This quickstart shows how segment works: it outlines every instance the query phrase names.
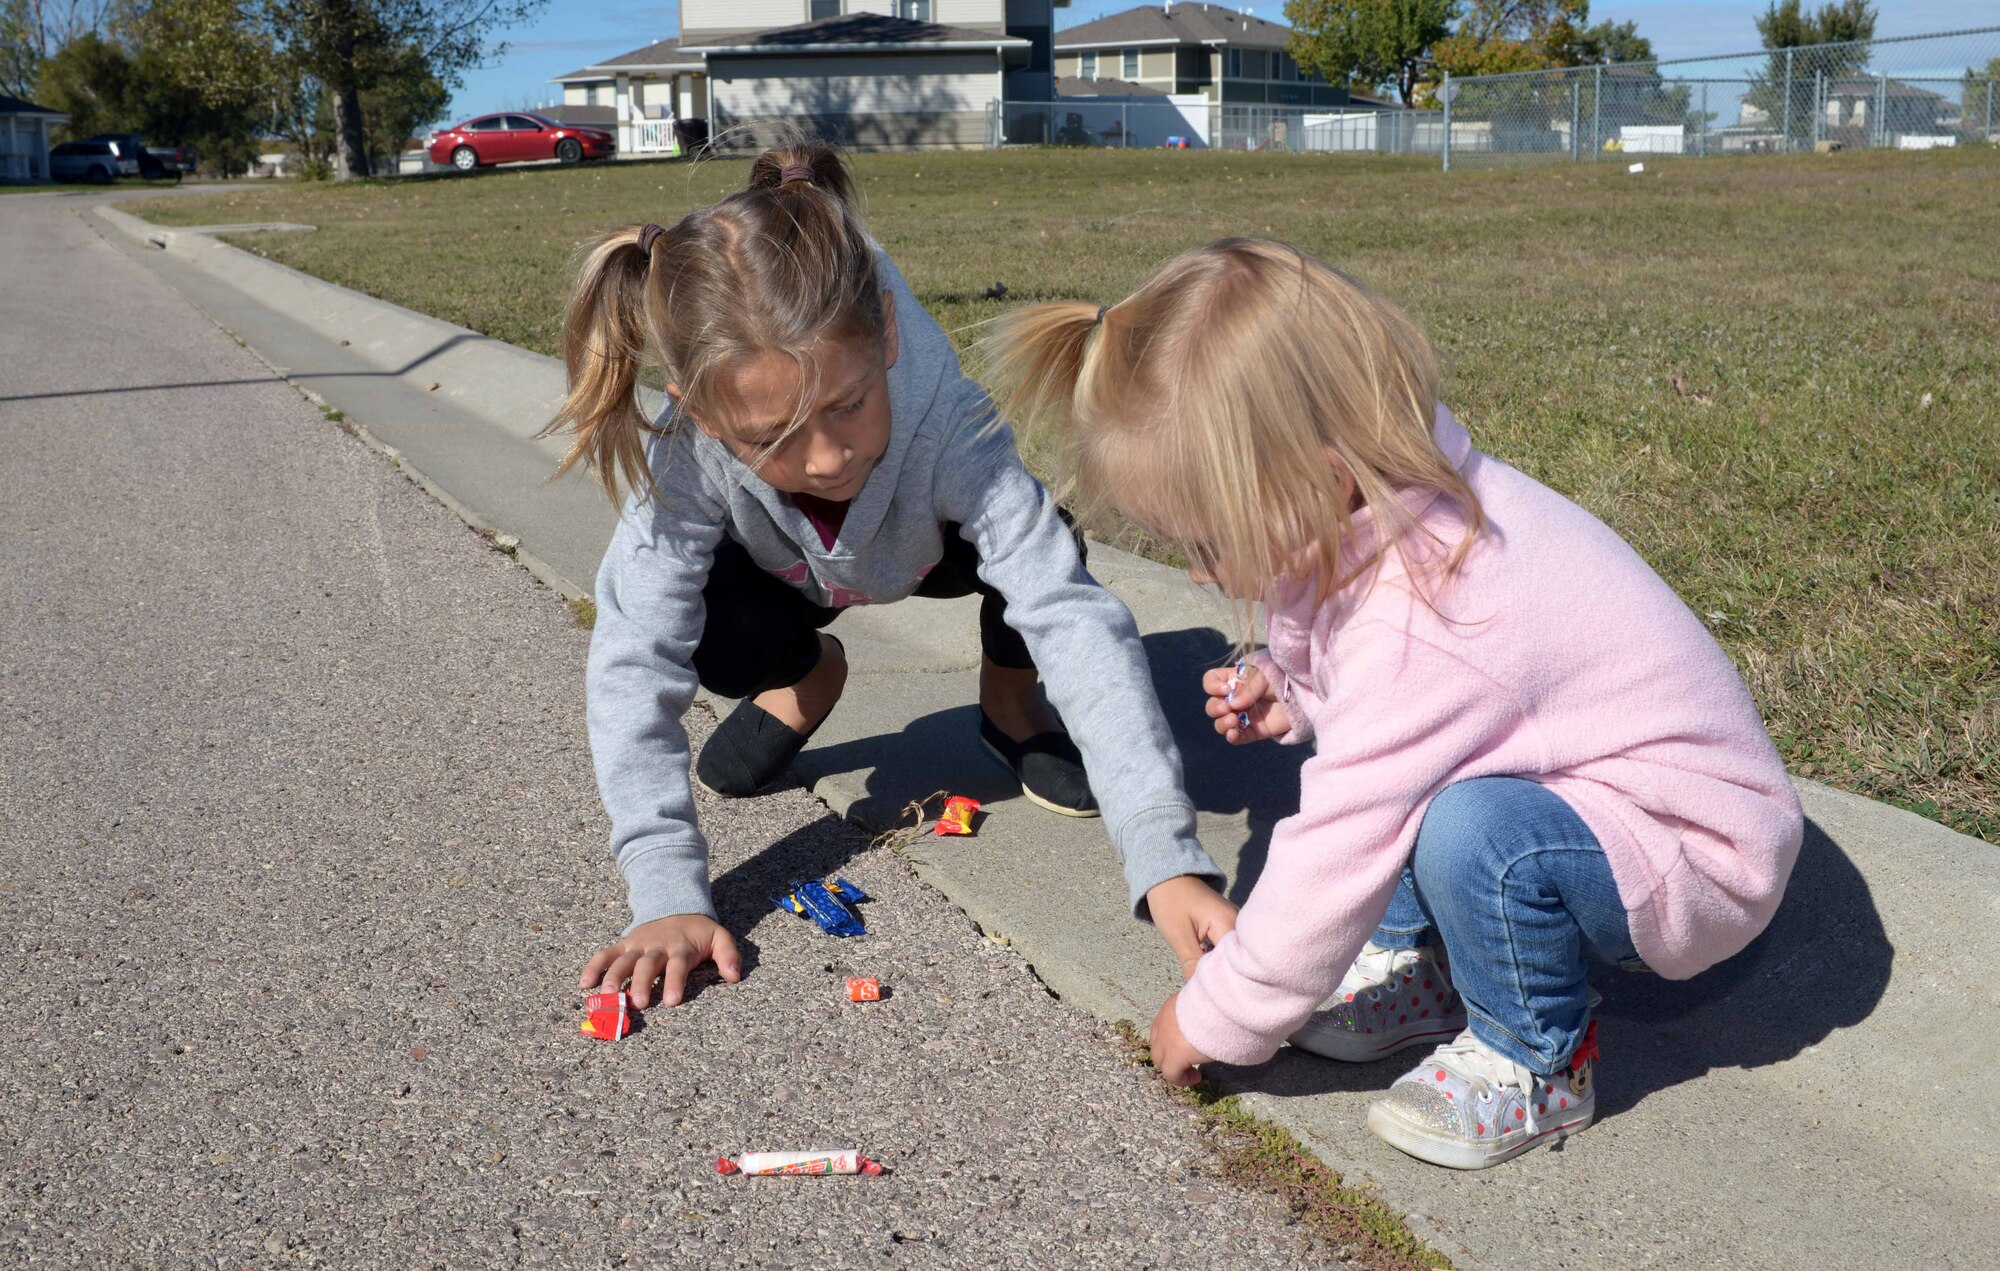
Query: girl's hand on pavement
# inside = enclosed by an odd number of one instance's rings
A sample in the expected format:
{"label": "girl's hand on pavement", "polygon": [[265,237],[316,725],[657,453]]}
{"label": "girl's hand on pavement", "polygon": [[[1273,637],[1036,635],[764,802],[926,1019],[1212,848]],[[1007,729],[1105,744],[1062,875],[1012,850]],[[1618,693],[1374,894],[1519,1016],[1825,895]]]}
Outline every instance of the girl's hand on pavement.
{"label": "girl's hand on pavement", "polygon": [[1236,926],[1237,907],[1219,893],[1203,878],[1193,875],[1181,875],[1156,884],[1146,894],[1147,905],[1154,924],[1179,960],[1185,978],[1192,975],[1200,957]]}
{"label": "girl's hand on pavement", "polygon": [[1150,1030],[1150,1043],[1152,1062],[1164,1080],[1174,1086],[1190,1086],[1201,1080],[1200,1066],[1212,1060],[1194,1047],[1181,1032],[1175,1012],[1176,994],[1167,999],[1155,1017]]}
{"label": "girl's hand on pavement", "polygon": [[1216,668],[1205,673],[1202,684],[1209,696],[1205,707],[1218,732],[1234,745],[1284,737],[1292,730],[1286,706],[1276,698],[1272,685],[1262,671],[1245,660],[1230,668]]}
{"label": "girl's hand on pavement", "polygon": [[735,984],[742,976],[741,959],[733,939],[725,929],[705,915],[685,914],[663,917],[640,925],[619,941],[594,953],[579,978],[580,990],[615,990],[629,982],[630,1000],[633,1008],[645,1008],[652,1000],[653,983],[660,981],[660,1003],[669,1007],[681,1003],[690,973],[703,962],[713,960],[723,980]]}

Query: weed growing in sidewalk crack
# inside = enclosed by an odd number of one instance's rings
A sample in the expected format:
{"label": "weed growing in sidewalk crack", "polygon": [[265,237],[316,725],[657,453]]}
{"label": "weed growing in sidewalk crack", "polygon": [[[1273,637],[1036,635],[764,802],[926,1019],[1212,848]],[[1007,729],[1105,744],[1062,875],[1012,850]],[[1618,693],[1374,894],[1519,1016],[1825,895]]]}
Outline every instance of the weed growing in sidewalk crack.
{"label": "weed growing in sidewalk crack", "polygon": [[593,630],[596,618],[596,606],[592,600],[581,598],[569,599],[567,603],[577,627],[587,630]]}
{"label": "weed growing in sidewalk crack", "polygon": [[[1172,1097],[1194,1111],[1205,1127],[1221,1140],[1220,1175],[1226,1182],[1267,1192],[1284,1204],[1293,1217],[1339,1253],[1339,1258],[1381,1271],[1417,1271],[1421,1268],[1450,1268],[1450,1260],[1410,1232],[1396,1212],[1366,1192],[1345,1185],[1339,1173],[1324,1164],[1292,1134],[1246,1110],[1235,1095],[1225,1095],[1206,1081],[1189,1088],[1167,1087]],[[1114,1023],[1124,1057],[1138,1066],[1152,1067],[1147,1039],[1130,1020]]]}

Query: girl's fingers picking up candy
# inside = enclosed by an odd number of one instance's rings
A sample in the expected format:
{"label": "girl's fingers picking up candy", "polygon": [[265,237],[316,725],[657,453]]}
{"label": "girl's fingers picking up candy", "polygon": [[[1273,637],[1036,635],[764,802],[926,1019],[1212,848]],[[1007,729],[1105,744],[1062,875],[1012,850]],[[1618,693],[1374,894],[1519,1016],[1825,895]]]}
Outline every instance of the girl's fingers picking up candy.
{"label": "girl's fingers picking up candy", "polygon": [[615,962],[620,954],[619,946],[613,945],[598,950],[588,961],[579,978],[578,987],[584,990],[593,990],[605,983],[605,973]]}
{"label": "girl's fingers picking up candy", "polygon": [[649,950],[644,952],[630,951],[621,960],[621,968],[629,977],[630,1000],[635,1007],[642,1008],[651,1004],[653,1000],[653,987],[660,974],[663,959],[659,953]]}
{"label": "girl's fingers picking up candy", "polygon": [[660,1000],[662,1005],[669,1006],[679,1005],[683,997],[688,977],[695,960],[686,950],[677,948],[668,957],[662,974],[661,995]]}

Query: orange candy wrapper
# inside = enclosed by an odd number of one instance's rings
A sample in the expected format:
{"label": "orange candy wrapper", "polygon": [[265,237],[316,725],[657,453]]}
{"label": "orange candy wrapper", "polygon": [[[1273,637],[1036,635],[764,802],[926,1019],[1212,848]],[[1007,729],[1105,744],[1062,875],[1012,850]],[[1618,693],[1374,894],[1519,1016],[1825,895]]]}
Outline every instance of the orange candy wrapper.
{"label": "orange candy wrapper", "polygon": [[590,995],[585,1001],[587,1015],[578,1027],[582,1034],[603,1040],[616,1041],[631,1032],[632,1022],[627,994],[623,989],[612,992],[601,992]]}
{"label": "orange candy wrapper", "polygon": [[881,1000],[881,990],[878,979],[855,977],[846,979],[846,987],[849,1000],[853,1002],[869,1002]]}
{"label": "orange candy wrapper", "polygon": [[934,833],[938,836],[973,835],[972,821],[982,805],[976,800],[961,795],[948,798],[936,824]]}

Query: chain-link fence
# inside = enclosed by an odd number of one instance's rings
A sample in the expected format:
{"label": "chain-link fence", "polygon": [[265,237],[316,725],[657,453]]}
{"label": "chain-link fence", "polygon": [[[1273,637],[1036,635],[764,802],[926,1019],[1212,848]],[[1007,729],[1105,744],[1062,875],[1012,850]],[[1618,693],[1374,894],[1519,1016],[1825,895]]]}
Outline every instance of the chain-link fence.
{"label": "chain-link fence", "polygon": [[1707,155],[1871,148],[1919,149],[2000,142],[2000,26],[1928,35],[1828,44],[1723,56],[1581,67],[1445,80],[1438,94],[1442,105],[1439,146],[1444,166],[1556,159],[1579,161],[1632,155]]}
{"label": "chain-link fence", "polygon": [[1082,147],[1222,149],[1240,151],[1385,153],[1439,153],[1444,139],[1440,112],[1357,106],[1310,108],[1218,103],[1200,97],[1149,97],[1075,97],[1049,102],[993,101],[989,111],[989,145],[1062,145]]}

